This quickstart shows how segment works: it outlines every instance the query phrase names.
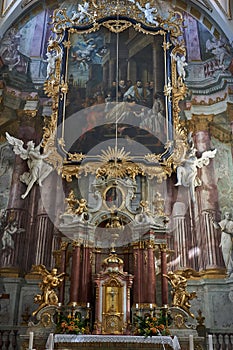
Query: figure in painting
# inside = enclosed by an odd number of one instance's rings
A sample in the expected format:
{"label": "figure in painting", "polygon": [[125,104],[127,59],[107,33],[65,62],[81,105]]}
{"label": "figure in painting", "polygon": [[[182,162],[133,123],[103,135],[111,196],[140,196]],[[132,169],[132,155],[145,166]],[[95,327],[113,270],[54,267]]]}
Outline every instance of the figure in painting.
{"label": "figure in painting", "polygon": [[51,165],[43,161],[49,156],[50,152],[43,154],[40,153],[40,144],[35,147],[34,141],[28,141],[26,150],[23,146],[24,144],[22,140],[13,137],[6,133],[6,137],[8,142],[13,146],[13,150],[15,154],[20,156],[23,160],[27,160],[28,167],[30,172],[26,172],[20,176],[20,180],[27,185],[26,192],[20,197],[23,199],[28,195],[31,189],[36,182],[41,186],[44,179],[50,174],[53,169]]}
{"label": "figure in painting", "polygon": [[40,305],[37,310],[33,311],[33,316],[35,316],[40,310],[46,306],[51,305],[57,305],[58,303],[58,298],[55,289],[60,286],[63,281],[65,273],[64,272],[59,274],[57,274],[57,269],[53,268],[50,273],[47,269],[46,269],[44,265],[39,265],[35,266],[34,264],[33,268],[33,272],[41,273],[42,277],[42,281],[39,285],[40,288],[42,292],[42,294],[38,294],[34,297],[34,301],[35,303],[39,303]]}
{"label": "figure in painting", "polygon": [[221,230],[221,237],[220,246],[221,248],[225,266],[227,271],[228,277],[233,277],[233,221],[230,212],[226,212],[223,220],[219,222],[215,222],[212,217],[211,215],[211,217],[213,224],[216,229],[220,228]]}
{"label": "figure in painting", "polygon": [[147,105],[147,100],[150,95],[150,91],[146,88],[143,85],[141,80],[137,80],[136,84],[131,86],[125,93],[124,96],[123,100],[127,102],[127,98],[129,95],[134,98],[134,99],[138,104]]}

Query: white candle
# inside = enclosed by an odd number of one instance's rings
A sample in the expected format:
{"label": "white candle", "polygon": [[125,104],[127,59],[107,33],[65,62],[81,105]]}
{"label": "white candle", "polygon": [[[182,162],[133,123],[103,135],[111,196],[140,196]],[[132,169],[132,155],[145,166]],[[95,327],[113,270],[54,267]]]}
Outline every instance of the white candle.
{"label": "white candle", "polygon": [[53,350],[53,333],[50,333],[48,341],[48,350]]}
{"label": "white candle", "polygon": [[193,335],[189,335],[189,350],[194,350],[194,346]]}
{"label": "white candle", "polygon": [[90,303],[88,301],[87,303],[87,308],[91,307],[90,306]]}
{"label": "white candle", "polygon": [[28,346],[29,350],[32,350],[33,348],[33,336],[34,336],[33,332],[29,332],[29,348]]}
{"label": "white candle", "polygon": [[139,304],[137,302],[136,304],[136,309],[140,308],[139,307]]}
{"label": "white candle", "polygon": [[209,350],[213,350],[213,336],[212,335],[208,335],[208,348]]}
{"label": "white candle", "polygon": [[152,309],[152,304],[150,304],[150,309]]}

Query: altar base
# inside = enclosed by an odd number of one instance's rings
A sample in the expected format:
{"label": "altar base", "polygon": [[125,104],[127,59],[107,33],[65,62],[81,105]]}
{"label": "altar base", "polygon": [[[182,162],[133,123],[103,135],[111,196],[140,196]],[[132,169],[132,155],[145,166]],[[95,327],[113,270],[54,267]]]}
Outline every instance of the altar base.
{"label": "altar base", "polygon": [[110,350],[114,350],[115,348],[126,349],[133,349],[137,350],[142,348],[147,350],[162,349],[169,349],[180,350],[180,346],[177,337],[161,336],[150,337],[146,338],[141,336],[133,336],[101,335],[67,335],[57,334],[54,338],[54,349],[64,350],[73,349],[77,349],[84,348],[88,350],[93,350],[97,348],[104,350],[106,349]]}

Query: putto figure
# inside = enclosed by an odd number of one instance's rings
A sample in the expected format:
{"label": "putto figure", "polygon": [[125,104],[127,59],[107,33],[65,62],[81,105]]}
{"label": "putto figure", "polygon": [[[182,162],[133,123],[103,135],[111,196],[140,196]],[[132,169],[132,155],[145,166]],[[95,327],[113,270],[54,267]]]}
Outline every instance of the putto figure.
{"label": "putto figure", "polygon": [[44,179],[50,174],[53,169],[54,168],[43,160],[49,156],[50,152],[46,154],[41,154],[40,151],[41,145],[35,146],[34,142],[32,141],[27,142],[27,149],[24,148],[24,142],[21,140],[13,137],[6,133],[6,137],[8,142],[13,146],[13,150],[15,154],[20,156],[23,160],[27,160],[29,171],[24,173],[20,176],[20,181],[26,184],[27,188],[25,192],[21,197],[23,199],[28,195],[33,186],[37,182],[41,186]]}

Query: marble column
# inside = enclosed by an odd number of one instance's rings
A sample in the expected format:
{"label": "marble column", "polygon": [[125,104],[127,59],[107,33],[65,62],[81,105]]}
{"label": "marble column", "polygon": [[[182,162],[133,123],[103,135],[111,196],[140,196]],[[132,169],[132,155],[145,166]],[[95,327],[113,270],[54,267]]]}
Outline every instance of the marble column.
{"label": "marble column", "polygon": [[168,303],[168,282],[166,277],[163,276],[167,274],[167,245],[165,244],[160,244],[160,248],[161,260],[161,285],[162,305],[167,305]]}
{"label": "marble column", "polygon": [[[15,233],[12,238],[14,242],[14,249],[10,251],[2,251],[1,267],[2,269],[7,268],[11,270],[15,273],[15,269],[25,271],[25,259],[27,256],[28,242],[28,238],[30,234],[30,225],[31,223],[29,215],[29,196],[22,200],[21,195],[26,191],[26,186],[20,181],[20,177],[24,172],[28,171],[27,161],[21,159],[19,155],[16,155],[14,165],[9,196],[9,200],[7,210],[8,223],[11,219],[17,222],[18,227],[25,230],[19,233]],[[18,130],[18,135],[15,136],[25,142],[25,144],[30,140],[35,139],[35,131],[34,127],[28,126],[26,121],[22,120]]]}
{"label": "marble column", "polygon": [[[208,165],[203,167],[198,171],[198,175],[201,180],[201,186],[196,188],[196,194],[197,200],[195,204],[199,218],[197,239],[200,252],[198,264],[201,269],[217,269],[224,266],[221,257],[221,252],[219,247],[220,239],[220,232],[214,228],[209,213],[219,213],[218,200],[218,192],[215,178],[214,159],[211,159]],[[197,150],[200,154],[212,148],[209,130],[210,124],[213,119],[213,115],[193,115],[192,120],[193,125],[195,125],[194,132],[194,139]]]}
{"label": "marble column", "polygon": [[[59,273],[66,273],[66,264],[67,254],[68,242],[64,241],[61,242],[60,251],[60,262]],[[64,304],[65,298],[65,276],[61,285],[60,284],[59,293],[59,303],[60,301],[63,305]]]}
{"label": "marble column", "polygon": [[70,303],[79,301],[79,295],[80,277],[80,273],[81,253],[81,242],[79,241],[75,241],[72,243],[73,249],[72,259],[71,274],[70,293]]}
{"label": "marble column", "polygon": [[82,270],[82,277],[80,293],[80,301],[86,304],[88,302],[90,302],[91,298],[91,273],[92,275],[91,266],[91,248],[89,247],[87,242],[84,242],[83,249]]}
{"label": "marble column", "polygon": [[133,295],[133,300],[134,304],[138,303],[138,304],[142,302],[141,297],[141,251],[139,247],[139,243],[138,243],[133,247],[134,269],[134,276]]}
{"label": "marble column", "polygon": [[146,281],[149,281],[147,291],[147,302],[152,304],[156,303],[156,282],[155,267],[154,248],[154,242],[152,241],[148,241],[147,243],[148,261],[147,272],[148,280]]}

